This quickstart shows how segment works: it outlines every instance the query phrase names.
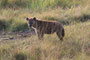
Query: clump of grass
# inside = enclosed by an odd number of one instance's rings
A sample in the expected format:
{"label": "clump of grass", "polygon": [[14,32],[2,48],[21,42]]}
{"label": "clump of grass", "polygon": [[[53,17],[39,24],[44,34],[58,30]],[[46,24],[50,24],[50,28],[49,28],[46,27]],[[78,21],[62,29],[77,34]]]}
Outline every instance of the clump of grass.
{"label": "clump of grass", "polygon": [[23,53],[21,52],[16,53],[14,55],[14,59],[17,60],[27,60],[27,56]]}
{"label": "clump of grass", "polygon": [[7,20],[1,19],[0,22],[0,30],[13,31],[11,32],[21,31],[25,31],[29,30],[28,25],[27,27],[27,23],[23,22],[20,21],[16,19],[17,20],[13,19]]}
{"label": "clump of grass", "polygon": [[86,14],[82,14],[84,15],[78,17],[74,17],[74,21],[75,20],[79,22],[81,21],[82,22],[88,21],[90,19],[90,15]]}
{"label": "clump of grass", "polygon": [[33,49],[33,50],[30,54],[30,59],[33,60],[41,60],[41,56],[42,58],[41,53],[41,52],[40,48],[35,47],[35,49]]}
{"label": "clump of grass", "polygon": [[18,8],[18,6],[22,8],[22,7],[26,7],[27,4],[26,3],[27,1],[22,0],[24,1],[20,0],[13,0],[15,1],[11,0],[1,0],[0,2],[0,6],[3,8],[7,8],[5,7],[9,8],[7,7],[12,8]]}
{"label": "clump of grass", "polygon": [[9,45],[5,46],[7,45],[0,45],[0,60],[10,59],[11,58],[13,54],[12,55],[12,50]]}
{"label": "clump of grass", "polygon": [[7,6],[8,2],[8,0],[1,0],[0,5],[2,7],[3,7]]}
{"label": "clump of grass", "polygon": [[6,29],[6,24],[5,26],[6,22],[1,20],[0,21],[0,30]]}
{"label": "clump of grass", "polygon": [[17,22],[14,21],[11,25],[10,27],[10,31],[15,32],[19,31],[20,33],[20,31],[23,32],[29,30],[27,25],[28,24],[19,22],[15,21]]}
{"label": "clump of grass", "polygon": [[68,0],[57,0],[56,3],[57,1],[57,6],[63,6],[63,8],[69,7],[69,8],[73,5],[73,1],[71,0],[66,1]]}
{"label": "clump of grass", "polygon": [[9,27],[11,23],[12,25],[12,20],[7,20],[7,21],[3,19],[1,19],[0,22],[0,30],[7,30]]}

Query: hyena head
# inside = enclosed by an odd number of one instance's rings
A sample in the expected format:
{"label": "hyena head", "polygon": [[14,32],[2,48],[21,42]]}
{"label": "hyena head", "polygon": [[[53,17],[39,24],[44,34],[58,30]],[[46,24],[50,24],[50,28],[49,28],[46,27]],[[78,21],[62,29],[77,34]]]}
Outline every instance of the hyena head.
{"label": "hyena head", "polygon": [[36,23],[36,17],[32,18],[28,18],[27,16],[26,20],[28,21],[28,26],[31,27]]}

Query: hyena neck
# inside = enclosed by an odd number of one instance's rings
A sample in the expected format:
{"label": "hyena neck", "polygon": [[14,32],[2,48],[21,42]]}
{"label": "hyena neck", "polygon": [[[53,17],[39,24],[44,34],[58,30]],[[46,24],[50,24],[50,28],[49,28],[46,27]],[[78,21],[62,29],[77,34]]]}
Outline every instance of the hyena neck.
{"label": "hyena neck", "polygon": [[39,20],[36,20],[35,24],[32,26],[37,29],[39,26]]}

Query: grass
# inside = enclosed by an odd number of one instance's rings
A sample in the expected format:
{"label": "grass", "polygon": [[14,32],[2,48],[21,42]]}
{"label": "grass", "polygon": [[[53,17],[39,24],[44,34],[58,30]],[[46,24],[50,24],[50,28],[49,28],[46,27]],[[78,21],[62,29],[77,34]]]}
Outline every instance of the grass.
{"label": "grass", "polygon": [[77,6],[83,2],[85,1],[83,0],[84,1],[80,0],[78,1],[70,0],[66,1],[68,0],[56,0],[58,1],[54,0],[13,0],[15,1],[11,0],[1,0],[0,3],[0,7],[3,8],[9,8],[7,7],[14,8],[25,8],[25,7],[35,10],[35,9],[39,9],[39,10],[44,8],[53,7],[59,6],[65,8],[71,8],[73,6]]}
{"label": "grass", "polygon": [[[37,19],[46,20],[54,20],[59,22],[63,24],[65,28],[65,35],[64,40],[62,43],[59,39],[56,35],[57,34],[46,35],[44,36],[44,40],[38,40],[37,36],[32,36],[21,39],[9,40],[4,40],[0,39],[0,60],[90,60],[90,30],[90,1],[88,0],[76,0],[78,1],[72,0],[53,0],[19,0],[0,0],[0,32],[4,31],[13,32],[23,32],[29,30],[27,23],[25,19],[26,17],[30,17],[30,18],[35,16]],[[11,36],[7,34],[7,37],[9,37]]]}
{"label": "grass", "polygon": [[89,60],[90,58],[90,36],[89,38],[90,32],[89,34],[90,30],[89,32],[90,28],[90,21],[83,23],[79,23],[72,25],[65,26],[65,30],[66,34],[63,42],[60,41],[56,35],[57,34],[46,35],[44,36],[44,40],[38,40],[36,36],[32,36],[24,39],[25,40],[11,40],[1,41],[0,44],[0,60],[10,60],[14,59],[19,60],[21,59],[26,60],[47,60],[45,59],[50,60],[67,60],[65,59],[70,60]]}
{"label": "grass", "polygon": [[65,25],[68,25],[72,23],[80,22],[84,22],[89,20],[90,18],[90,14],[89,7],[90,9],[89,5],[86,5],[84,9],[83,6],[79,6],[74,8],[67,9],[57,8],[53,8],[53,11],[51,8],[47,10],[38,11],[34,11],[34,12],[29,10],[28,8],[26,9],[21,9],[23,8],[15,10],[11,9],[1,9],[0,14],[0,27],[1,25],[0,30],[4,30],[15,31],[13,32],[18,31],[24,31],[28,30],[27,24],[25,20],[26,17],[30,17],[30,18],[35,16],[37,19],[46,20],[54,20],[60,22]]}

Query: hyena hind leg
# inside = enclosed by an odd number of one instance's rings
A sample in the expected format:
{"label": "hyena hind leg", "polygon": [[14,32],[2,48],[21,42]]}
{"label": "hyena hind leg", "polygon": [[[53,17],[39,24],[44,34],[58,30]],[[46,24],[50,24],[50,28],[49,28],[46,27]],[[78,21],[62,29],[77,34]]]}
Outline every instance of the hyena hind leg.
{"label": "hyena hind leg", "polygon": [[63,38],[60,32],[56,32],[57,35],[62,42],[63,40]]}

